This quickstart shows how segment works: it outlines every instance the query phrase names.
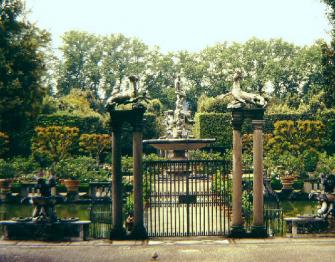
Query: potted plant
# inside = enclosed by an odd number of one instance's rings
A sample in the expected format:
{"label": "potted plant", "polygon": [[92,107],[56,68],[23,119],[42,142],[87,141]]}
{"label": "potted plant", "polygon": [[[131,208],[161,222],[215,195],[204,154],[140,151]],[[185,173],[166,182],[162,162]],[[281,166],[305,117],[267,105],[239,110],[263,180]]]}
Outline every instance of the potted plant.
{"label": "potted plant", "polygon": [[10,194],[12,185],[13,179],[15,175],[15,170],[12,166],[10,162],[5,161],[4,159],[0,159],[0,189],[1,197],[4,199],[6,195]]}
{"label": "potted plant", "polygon": [[64,159],[55,164],[54,168],[54,172],[59,180],[63,180],[61,182],[66,188],[68,193],[73,192],[77,193],[79,190],[80,182],[80,178],[82,174],[80,166],[81,161],[76,159],[77,158],[67,158],[69,159]]}

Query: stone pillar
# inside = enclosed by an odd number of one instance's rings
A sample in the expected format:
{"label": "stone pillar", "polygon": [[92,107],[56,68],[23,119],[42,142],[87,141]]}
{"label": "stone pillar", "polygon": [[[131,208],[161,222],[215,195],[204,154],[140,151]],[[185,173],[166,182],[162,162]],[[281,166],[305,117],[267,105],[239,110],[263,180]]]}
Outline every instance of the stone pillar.
{"label": "stone pillar", "polygon": [[119,123],[118,125],[112,124],[112,221],[113,225],[110,234],[110,239],[124,239],[126,236],[125,228],[124,230],[123,225],[122,202],[122,184],[121,161],[121,147],[120,143],[121,139],[121,126]]}
{"label": "stone pillar", "polygon": [[264,225],[263,210],[263,201],[264,203],[263,196],[263,130],[264,120],[252,120],[253,130],[253,170],[254,168],[253,177],[253,217],[252,234],[255,236],[266,236],[266,229]]}
{"label": "stone pillar", "polygon": [[239,110],[238,112],[237,110],[232,112],[233,139],[233,169],[232,202],[232,213],[231,236],[234,237],[239,237],[245,235],[245,230],[243,225],[242,210],[242,147],[241,128],[243,121],[243,112]]}
{"label": "stone pillar", "polygon": [[143,193],[143,183],[142,160],[143,150],[142,137],[143,139],[142,130],[142,121],[141,121],[134,124],[133,139],[133,171],[134,181],[133,179],[134,187],[134,223],[133,228],[131,234],[131,239],[143,239],[147,238],[147,234],[146,230],[144,226],[144,216]]}

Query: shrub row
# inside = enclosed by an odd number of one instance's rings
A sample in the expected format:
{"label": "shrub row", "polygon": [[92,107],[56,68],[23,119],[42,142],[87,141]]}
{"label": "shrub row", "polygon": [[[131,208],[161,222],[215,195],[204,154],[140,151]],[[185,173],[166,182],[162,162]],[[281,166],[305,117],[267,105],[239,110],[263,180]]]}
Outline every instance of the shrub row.
{"label": "shrub row", "polygon": [[[232,138],[231,115],[230,113],[211,113],[203,112],[201,113],[196,113],[195,120],[194,133],[197,138],[216,138],[215,146],[222,146],[226,148],[232,148]],[[325,126],[325,139],[328,141],[324,149],[330,152],[335,152],[335,110],[330,110],[317,115],[303,114],[277,114],[265,115],[264,119],[265,119],[264,133],[272,133],[274,129],[274,122],[281,120],[290,120],[294,121],[303,120],[320,120]],[[251,123],[245,123],[242,128],[242,133],[247,134],[252,132],[252,128]]]}

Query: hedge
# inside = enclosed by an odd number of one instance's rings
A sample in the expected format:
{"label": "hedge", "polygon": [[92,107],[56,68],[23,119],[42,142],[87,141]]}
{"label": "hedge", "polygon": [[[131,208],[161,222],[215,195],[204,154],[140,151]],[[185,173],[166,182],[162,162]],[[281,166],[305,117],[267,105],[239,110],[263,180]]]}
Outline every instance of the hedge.
{"label": "hedge", "polygon": [[76,127],[80,129],[80,133],[107,133],[108,131],[104,125],[100,117],[96,116],[84,116],[64,114],[52,114],[50,115],[40,115],[37,120],[35,126],[47,127],[48,126],[63,126]]}
{"label": "hedge", "polygon": [[[226,148],[232,148],[232,138],[231,115],[230,113],[208,113],[204,112],[202,113],[196,113],[194,131],[196,138],[216,138],[215,146],[222,146]],[[274,128],[274,122],[281,120],[291,120],[295,121],[302,120],[321,120],[325,126],[327,144],[323,148],[329,152],[335,152],[335,110],[329,110],[318,115],[304,114],[277,114],[265,115],[264,119],[265,119],[264,133],[272,133]],[[252,133],[252,128],[251,123],[245,123],[242,129],[242,133]]]}
{"label": "hedge", "polygon": [[212,145],[221,146],[227,148],[231,148],[232,138],[231,115],[228,113],[196,113],[195,118],[195,122],[194,131],[196,138],[216,138],[216,142]]}

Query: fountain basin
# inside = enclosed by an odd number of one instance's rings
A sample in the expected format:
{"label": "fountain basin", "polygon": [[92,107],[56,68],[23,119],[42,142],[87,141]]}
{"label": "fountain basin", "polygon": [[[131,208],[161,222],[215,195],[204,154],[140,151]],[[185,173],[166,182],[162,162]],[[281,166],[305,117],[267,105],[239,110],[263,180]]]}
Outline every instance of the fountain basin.
{"label": "fountain basin", "polygon": [[181,159],[187,159],[186,154],[185,156],[186,151],[192,150],[196,150],[207,146],[216,141],[216,139],[198,139],[182,138],[180,139],[157,139],[143,140],[143,144],[148,144],[152,146],[157,149],[164,151],[169,151],[173,152],[170,158],[176,160]]}
{"label": "fountain basin", "polygon": [[59,221],[51,223],[38,223],[30,221],[26,222],[13,221],[10,220],[0,221],[0,225],[2,225],[3,231],[3,240],[31,240],[54,241],[74,241],[87,240],[89,236],[89,229],[90,221],[75,221],[71,222],[63,221]]}

